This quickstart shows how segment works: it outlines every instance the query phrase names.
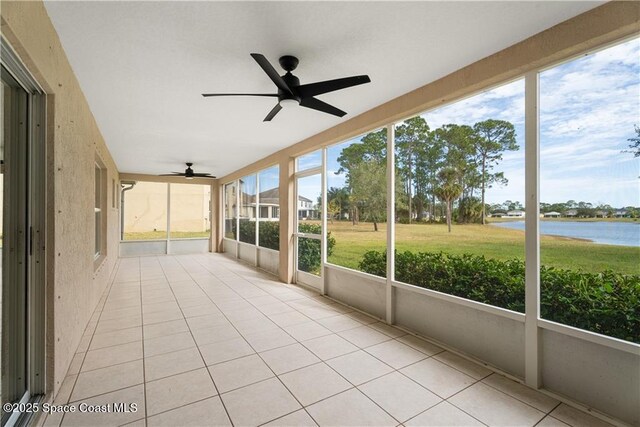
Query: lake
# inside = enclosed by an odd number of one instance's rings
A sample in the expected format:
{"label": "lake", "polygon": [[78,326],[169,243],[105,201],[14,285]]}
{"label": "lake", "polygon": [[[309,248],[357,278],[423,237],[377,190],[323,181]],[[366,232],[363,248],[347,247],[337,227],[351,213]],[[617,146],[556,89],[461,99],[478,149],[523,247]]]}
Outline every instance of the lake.
{"label": "lake", "polygon": [[[566,221],[546,221],[540,220],[540,230],[541,234],[567,237],[585,239],[591,240],[595,243],[624,246],[640,246],[640,224],[629,222],[616,222],[598,221],[588,222]],[[525,221],[514,221],[512,222],[503,222],[491,223],[496,226],[524,231],[525,227]]]}

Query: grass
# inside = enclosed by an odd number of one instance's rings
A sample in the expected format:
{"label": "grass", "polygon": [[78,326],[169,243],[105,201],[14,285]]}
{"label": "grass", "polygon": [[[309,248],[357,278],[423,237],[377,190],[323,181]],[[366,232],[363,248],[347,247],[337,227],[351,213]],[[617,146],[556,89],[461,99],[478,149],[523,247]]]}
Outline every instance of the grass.
{"label": "grass", "polygon": [[[167,232],[164,230],[157,231],[137,232],[124,232],[124,240],[130,241],[131,240],[163,240],[167,238]],[[209,230],[205,231],[195,232],[171,231],[171,239],[190,238],[209,238],[210,234]]]}
{"label": "grass", "polygon": [[[524,259],[524,232],[487,225],[453,225],[452,232],[448,233],[445,224],[422,224],[416,225],[396,224],[396,247],[398,251],[444,252],[457,255],[464,254],[483,255],[488,258],[503,260],[515,258]],[[554,236],[541,236],[541,261],[543,265],[566,269],[581,270],[587,272],[600,272],[607,269],[626,274],[640,274],[640,247],[617,246],[596,244],[588,241]],[[350,268],[358,269],[358,265],[364,253],[370,250],[384,251],[386,247],[386,224],[379,224],[379,231],[375,232],[371,223],[361,223],[355,226],[348,222],[335,222],[327,225],[336,241],[333,253],[329,258],[329,262]]]}

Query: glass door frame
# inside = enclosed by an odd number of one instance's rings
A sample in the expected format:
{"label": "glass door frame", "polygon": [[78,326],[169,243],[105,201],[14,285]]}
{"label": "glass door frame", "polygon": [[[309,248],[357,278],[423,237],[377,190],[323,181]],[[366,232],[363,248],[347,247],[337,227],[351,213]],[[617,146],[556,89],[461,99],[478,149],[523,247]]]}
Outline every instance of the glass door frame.
{"label": "glass door frame", "polygon": [[[323,147],[322,152],[322,163],[320,166],[294,173],[294,210],[295,214],[294,227],[294,273],[295,282],[316,289],[325,295],[325,284],[324,275],[326,256],[326,219],[324,214],[325,206],[326,190],[325,163],[326,151]],[[321,234],[315,234],[299,232],[299,215],[298,211],[299,191],[299,181],[300,179],[309,177],[319,175],[321,180],[321,190],[322,204],[320,213],[321,223]],[[298,244],[300,238],[305,238],[317,240],[321,242],[321,251],[320,275],[315,275],[298,269]]]}
{"label": "glass door frame", "polygon": [[[26,182],[21,184],[26,205],[25,251],[26,299],[26,352],[24,356],[26,368],[26,390],[19,403],[36,402],[42,399],[45,393],[48,379],[46,365],[46,341],[47,329],[52,326],[46,322],[47,289],[46,282],[47,256],[44,250],[49,237],[46,228],[47,217],[49,213],[47,209],[47,198],[53,195],[47,195],[47,174],[49,170],[47,164],[46,135],[46,96],[41,87],[29,72],[6,39],[1,37],[0,62],[7,73],[27,95],[26,158],[26,170],[23,175]],[[10,415],[2,412],[2,426],[10,426],[29,422],[29,418],[32,414],[14,412]],[[2,316],[12,307],[5,307],[3,299]],[[12,285],[3,282],[2,287]],[[0,351],[4,352],[6,348],[0,347]]]}

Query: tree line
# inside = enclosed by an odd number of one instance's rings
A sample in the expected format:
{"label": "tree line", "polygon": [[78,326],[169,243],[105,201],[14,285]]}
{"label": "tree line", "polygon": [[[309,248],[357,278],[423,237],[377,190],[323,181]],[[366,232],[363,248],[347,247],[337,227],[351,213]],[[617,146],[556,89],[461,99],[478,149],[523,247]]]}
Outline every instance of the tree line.
{"label": "tree line", "polygon": [[[488,211],[485,201],[486,191],[495,185],[506,185],[508,181],[503,172],[495,170],[501,161],[504,152],[518,150],[514,125],[507,121],[491,119],[470,125],[447,124],[432,130],[423,117],[417,116],[405,121],[395,129],[396,183],[396,216],[400,222],[435,220],[444,209],[449,229],[455,213],[456,220],[461,223],[485,223]],[[340,166],[337,174],[346,174],[345,187],[328,189],[327,197],[329,218],[341,217],[347,212],[354,224],[361,219],[372,222],[376,231],[380,222],[386,221],[386,136],[386,129],[364,135],[360,142],[343,149],[337,160]]]}

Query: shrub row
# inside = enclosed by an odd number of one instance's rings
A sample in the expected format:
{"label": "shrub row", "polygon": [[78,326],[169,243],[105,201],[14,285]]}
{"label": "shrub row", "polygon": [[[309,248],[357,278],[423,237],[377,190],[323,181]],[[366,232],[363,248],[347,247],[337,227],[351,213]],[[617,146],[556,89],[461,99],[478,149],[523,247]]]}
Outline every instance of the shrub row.
{"label": "shrub row", "polygon": [[[299,238],[298,257],[298,269],[303,271],[316,273],[319,272],[321,261],[320,253],[321,249],[320,241],[315,239]],[[275,250],[279,250],[279,221],[261,221],[259,224],[259,246]],[[246,243],[255,244],[256,239],[255,234],[255,221],[245,220],[241,220],[239,240]],[[317,224],[299,223],[299,232],[313,234],[321,234],[321,225]],[[327,237],[327,247],[328,257],[332,254],[336,241],[329,231]]]}
{"label": "shrub row", "polygon": [[[541,315],[545,319],[633,342],[640,343],[640,276],[619,274],[609,270],[597,274],[542,266],[540,271],[541,289]],[[517,259],[501,261],[478,256],[423,252],[407,252],[396,252],[396,280],[402,282],[519,312],[524,312],[525,300],[525,266],[523,261]],[[362,271],[386,278],[386,252],[368,251],[364,256],[359,266]]]}

